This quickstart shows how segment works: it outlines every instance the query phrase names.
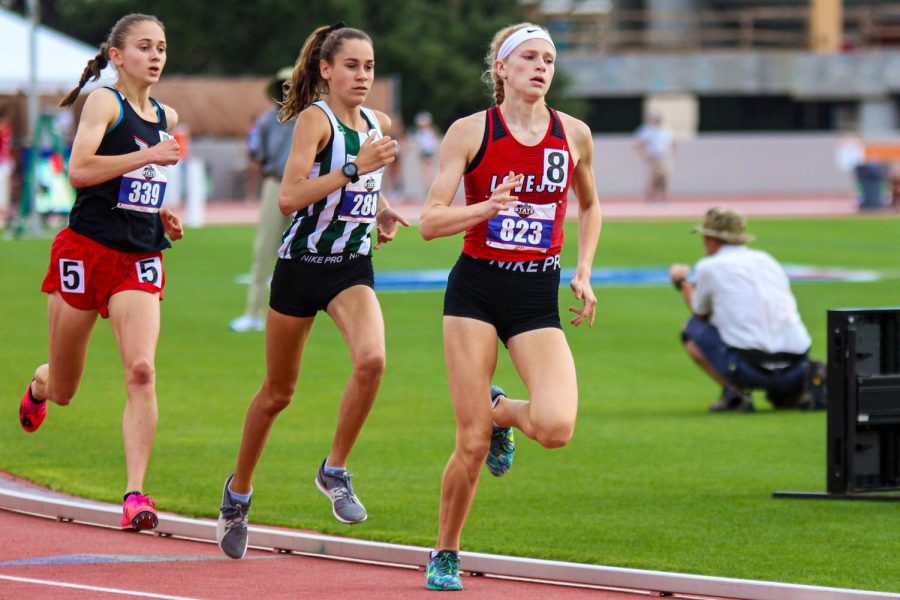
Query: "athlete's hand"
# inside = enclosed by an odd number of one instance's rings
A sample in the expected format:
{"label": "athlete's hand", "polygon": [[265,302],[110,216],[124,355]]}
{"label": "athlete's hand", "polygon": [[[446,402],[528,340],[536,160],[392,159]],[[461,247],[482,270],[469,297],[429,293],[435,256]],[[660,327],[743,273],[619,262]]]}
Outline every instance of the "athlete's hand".
{"label": "athlete's hand", "polygon": [[359,175],[366,174],[377,170],[393,162],[396,158],[398,151],[398,142],[389,136],[379,137],[377,133],[373,132],[365,139],[355,160],[358,168]]}
{"label": "athlete's hand", "polygon": [[177,141],[173,139],[166,139],[147,149],[151,154],[151,159],[147,163],[165,166],[177,164],[179,157],[179,145]]}
{"label": "athlete's hand", "polygon": [[517,175],[510,170],[507,180],[496,187],[489,198],[484,202],[477,205],[484,210],[484,219],[487,220],[495,216],[500,212],[507,209],[509,202],[517,200],[518,196],[511,195],[511,192],[522,183],[524,177],[522,173]]}
{"label": "athlete's hand", "polygon": [[383,244],[392,241],[394,238],[399,224],[407,227],[411,224],[396,211],[392,208],[388,207],[378,213],[376,217],[377,238],[377,242],[374,247],[376,249],[380,248]]}
{"label": "athlete's hand", "polygon": [[170,240],[175,241],[182,239],[184,234],[181,219],[168,208],[162,208],[160,211],[160,215],[166,234]]}
{"label": "athlete's hand", "polygon": [[575,298],[583,301],[583,305],[581,308],[575,307],[570,307],[569,311],[577,314],[570,322],[574,326],[578,326],[587,319],[589,323],[589,327],[593,327],[597,301],[590,283],[590,277],[589,272],[583,272],[576,270],[576,274],[570,283],[570,287],[574,293]]}

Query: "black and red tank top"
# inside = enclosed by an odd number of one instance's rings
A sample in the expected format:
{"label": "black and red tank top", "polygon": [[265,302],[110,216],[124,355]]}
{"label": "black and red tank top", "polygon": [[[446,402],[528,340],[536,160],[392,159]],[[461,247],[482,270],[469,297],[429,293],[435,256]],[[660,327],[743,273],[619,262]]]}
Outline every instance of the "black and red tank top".
{"label": "black and red tank top", "polygon": [[567,197],[574,166],[562,122],[557,112],[550,108],[550,121],[544,138],[534,146],[527,146],[516,140],[505,123],[499,108],[495,106],[486,111],[486,123],[481,147],[464,174],[464,186],[467,205],[485,201],[507,177],[510,171],[524,175],[523,182],[513,193],[519,200],[510,203],[509,208],[490,219],[467,229],[464,239],[463,253],[481,259],[509,261],[533,260],[558,254],[563,244],[563,225],[567,204]]}
{"label": "black and red tank top", "polygon": [[[165,166],[147,165],[136,171],[98,184],[77,189],[76,199],[69,218],[69,225],[72,230],[104,245],[125,252],[154,252],[170,247],[158,211],[165,197]],[[96,154],[103,156],[127,154],[155,145],[168,137],[165,111],[155,99],[150,98],[157,111],[158,122],[147,121],[137,114],[118,89],[108,87],[119,101],[120,109],[119,118],[104,134]]]}

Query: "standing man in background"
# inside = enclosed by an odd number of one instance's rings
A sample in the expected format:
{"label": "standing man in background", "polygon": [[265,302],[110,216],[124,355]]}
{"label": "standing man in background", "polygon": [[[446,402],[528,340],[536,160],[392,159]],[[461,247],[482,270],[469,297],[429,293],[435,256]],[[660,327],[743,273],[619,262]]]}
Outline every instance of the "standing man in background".
{"label": "standing man in background", "polygon": [[666,202],[668,193],[668,183],[671,172],[674,153],[674,142],[671,130],[662,124],[662,116],[658,113],[650,113],[645,124],[637,130],[635,135],[637,152],[647,165],[647,181],[645,195],[646,200],[652,202]]}
{"label": "standing man in background", "polygon": [[278,121],[278,115],[283,97],[283,83],[291,77],[292,69],[288,67],[280,70],[267,86],[267,94],[277,104],[259,118],[248,141],[251,159],[259,164],[263,178],[260,209],[253,250],[252,269],[245,312],[230,323],[230,329],[236,332],[263,331],[265,325],[264,312],[267,308],[268,282],[285,229],[290,219],[281,213],[278,205],[282,176],[290,150],[295,119],[283,123]]}

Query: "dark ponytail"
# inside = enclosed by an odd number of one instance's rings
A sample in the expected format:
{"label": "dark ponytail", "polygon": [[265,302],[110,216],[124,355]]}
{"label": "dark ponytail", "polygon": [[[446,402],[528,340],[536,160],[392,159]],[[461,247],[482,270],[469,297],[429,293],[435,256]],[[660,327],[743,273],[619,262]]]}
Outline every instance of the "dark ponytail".
{"label": "dark ponytail", "polygon": [[72,89],[66,97],[59,104],[60,107],[67,107],[73,104],[76,100],[85,84],[90,80],[98,80],[102,71],[109,63],[108,45],[105,41],[100,47],[98,54],[92,59],[87,64],[76,87]]}
{"label": "dark ponytail", "polygon": [[135,24],[146,21],[152,21],[164,29],[162,22],[154,16],[135,13],[121,18],[112,28],[107,39],[100,47],[98,54],[88,62],[78,83],[60,103],[59,107],[67,107],[73,104],[88,81],[99,79],[102,71],[109,63],[109,48],[123,48],[128,33]]}
{"label": "dark ponytail", "polygon": [[325,60],[328,64],[333,65],[334,57],[340,49],[344,41],[350,39],[360,39],[372,44],[371,38],[363,31],[345,26],[342,22],[335,25],[318,27],[305,41],[294,67],[291,79],[284,84],[284,97],[279,114],[279,121],[283,122],[288,121],[329,91],[327,82],[322,79],[319,67],[320,60]]}

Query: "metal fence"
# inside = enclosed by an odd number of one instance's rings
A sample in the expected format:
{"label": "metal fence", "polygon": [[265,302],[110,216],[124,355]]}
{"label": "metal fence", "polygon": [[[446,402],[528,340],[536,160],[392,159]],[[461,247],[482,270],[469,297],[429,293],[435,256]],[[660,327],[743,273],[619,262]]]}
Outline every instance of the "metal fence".
{"label": "metal fence", "polygon": [[[545,25],[553,35],[559,49],[571,52],[618,54],[636,52],[695,52],[709,50],[804,50],[810,47],[810,6],[767,7],[671,12],[609,8],[609,3],[599,3],[594,11],[587,6],[567,2],[564,10],[547,10],[547,3],[531,4],[529,17],[535,22]],[[875,6],[845,7],[843,11],[842,46],[844,50],[900,47],[900,4]]]}

